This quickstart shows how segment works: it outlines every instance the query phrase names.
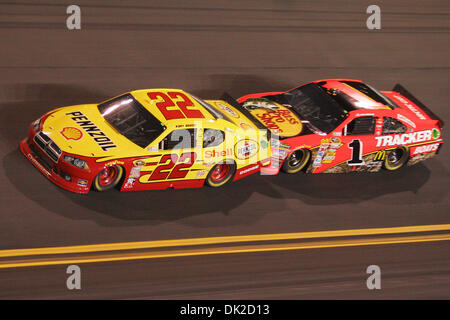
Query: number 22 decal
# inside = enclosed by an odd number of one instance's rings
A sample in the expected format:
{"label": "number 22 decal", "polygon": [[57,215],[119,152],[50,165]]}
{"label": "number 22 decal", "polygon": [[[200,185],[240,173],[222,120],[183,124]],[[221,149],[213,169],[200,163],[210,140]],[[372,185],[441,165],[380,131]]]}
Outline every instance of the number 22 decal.
{"label": "number 22 decal", "polygon": [[364,163],[363,159],[362,158],[362,152],[363,144],[359,139],[355,139],[350,143],[348,145],[350,149],[351,147],[352,151],[352,159],[346,163],[350,166],[354,166],[363,165]]}
{"label": "number 22 decal", "polygon": [[[151,100],[157,100],[156,105],[161,112],[167,120],[175,119],[192,118],[204,118],[204,116],[200,110],[192,109],[187,108],[190,107],[196,107],[192,101],[188,96],[181,92],[167,92],[167,94],[160,92],[148,92],[147,94]],[[176,101],[172,100],[174,99],[179,99]]]}
{"label": "number 22 decal", "polygon": [[[185,178],[190,168],[194,163],[196,159],[196,153],[192,152],[183,153],[179,158],[177,154],[167,154],[162,156],[157,166],[153,172],[149,171],[149,173],[145,174],[140,177],[139,182],[143,183],[147,183],[159,180],[176,179],[181,179]],[[180,162],[177,164],[175,163]]]}

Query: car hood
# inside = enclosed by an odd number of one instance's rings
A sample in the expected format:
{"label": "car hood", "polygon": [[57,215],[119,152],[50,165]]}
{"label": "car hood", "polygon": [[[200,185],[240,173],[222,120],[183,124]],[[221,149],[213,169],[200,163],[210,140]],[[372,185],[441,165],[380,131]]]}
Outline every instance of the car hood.
{"label": "car hood", "polygon": [[90,104],[88,105],[79,105],[60,108],[49,113],[42,126],[42,131],[56,143],[60,149],[67,153],[89,157],[116,157],[123,154],[125,149],[127,154],[122,156],[136,155],[137,156],[144,151],[144,150],[130,141],[119,133],[111,126],[106,121],[99,112],[96,104]]}
{"label": "car hood", "polygon": [[256,119],[273,133],[283,137],[292,137],[297,136],[304,132],[303,128],[302,119],[288,108],[287,107],[264,97],[252,98],[248,99],[243,103],[243,107],[247,109],[252,115]]}

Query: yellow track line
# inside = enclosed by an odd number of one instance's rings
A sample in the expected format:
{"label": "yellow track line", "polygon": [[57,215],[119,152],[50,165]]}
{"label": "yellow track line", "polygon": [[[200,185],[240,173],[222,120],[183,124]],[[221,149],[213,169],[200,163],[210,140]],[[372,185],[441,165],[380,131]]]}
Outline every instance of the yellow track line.
{"label": "yellow track line", "polygon": [[362,236],[386,234],[393,234],[423,232],[440,231],[450,231],[450,224],[442,224],[438,225],[429,225],[382,228],[356,229],[306,232],[252,235],[196,238],[165,240],[100,244],[71,246],[22,249],[18,249],[0,250],[0,257],[27,256],[36,255],[78,253],[125,250],[144,249],[166,247],[200,245],[231,243],[265,241],[305,239],[351,236]]}
{"label": "yellow track line", "polygon": [[79,257],[49,258],[45,259],[24,260],[8,261],[0,262],[0,268],[10,268],[53,265],[87,263],[92,263],[118,261],[158,258],[190,256],[237,253],[260,252],[311,249],[341,247],[392,244],[412,243],[450,240],[450,234],[440,234],[436,235],[427,235],[403,237],[390,237],[366,239],[355,239],[309,242],[299,243],[281,244],[237,246],[216,248],[206,248],[164,251],[129,253],[109,255],[103,255]]}

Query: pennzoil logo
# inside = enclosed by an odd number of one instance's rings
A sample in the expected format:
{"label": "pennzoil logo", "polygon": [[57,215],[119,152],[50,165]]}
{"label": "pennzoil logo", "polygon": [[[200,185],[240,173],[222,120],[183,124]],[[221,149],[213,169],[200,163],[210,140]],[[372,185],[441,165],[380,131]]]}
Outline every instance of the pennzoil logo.
{"label": "pennzoil logo", "polygon": [[66,115],[70,115],[72,120],[76,122],[86,133],[92,137],[96,143],[100,146],[102,150],[107,151],[111,148],[115,148],[117,147],[111,139],[103,132],[91,121],[80,111],[76,111],[74,112],[66,113]]}
{"label": "pennzoil logo", "polygon": [[373,160],[374,161],[381,161],[385,160],[386,155],[386,151],[385,150],[381,150],[376,152],[374,157]]}
{"label": "pennzoil logo", "polygon": [[238,142],[235,146],[235,153],[237,158],[241,160],[245,160],[250,158],[256,154],[258,150],[258,143],[252,140],[246,139]]}
{"label": "pennzoil logo", "polygon": [[83,136],[83,135],[82,131],[76,128],[72,127],[64,127],[60,132],[61,135],[67,140],[80,140]]}

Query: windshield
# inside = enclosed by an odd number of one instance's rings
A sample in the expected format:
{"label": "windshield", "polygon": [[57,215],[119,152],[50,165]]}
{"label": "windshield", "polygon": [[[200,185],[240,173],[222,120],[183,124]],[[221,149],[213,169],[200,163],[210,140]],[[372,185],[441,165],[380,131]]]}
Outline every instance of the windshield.
{"label": "windshield", "polygon": [[301,118],[310,122],[311,124],[322,132],[329,133],[336,128],[339,124],[343,122],[347,116],[347,112],[333,99],[326,94],[317,84],[311,83],[284,93],[283,96],[286,100],[287,104],[291,106],[293,111],[295,111]]}
{"label": "windshield", "polygon": [[125,94],[121,96],[98,105],[98,108],[104,119],[120,133],[134,143],[143,148],[147,146],[159,136],[166,128],[165,126],[150,113],[130,94]]}

